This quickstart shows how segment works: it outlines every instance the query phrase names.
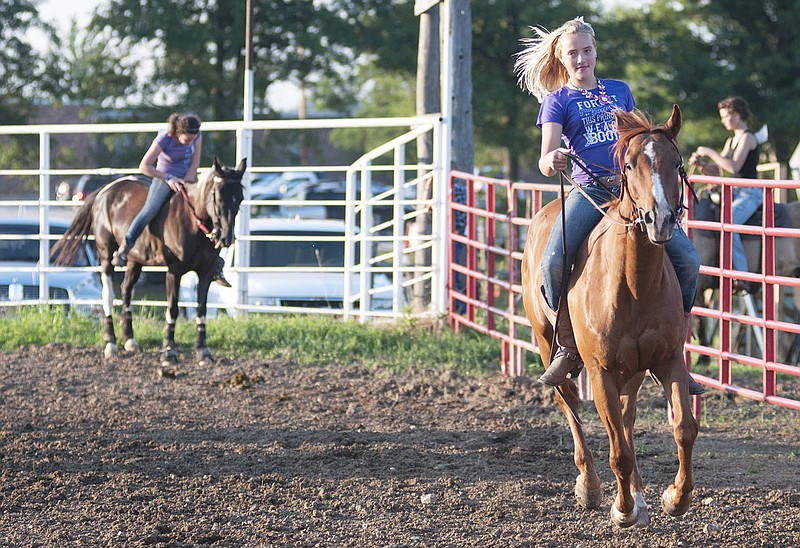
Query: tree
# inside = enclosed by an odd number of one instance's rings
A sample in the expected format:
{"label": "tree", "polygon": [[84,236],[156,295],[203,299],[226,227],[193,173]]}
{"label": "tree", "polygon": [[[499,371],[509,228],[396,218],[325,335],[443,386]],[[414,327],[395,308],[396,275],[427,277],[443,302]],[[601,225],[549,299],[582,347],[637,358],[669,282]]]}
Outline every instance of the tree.
{"label": "tree", "polygon": [[[31,31],[37,31],[52,35],[53,29],[38,20],[35,4],[28,0],[4,0],[0,5],[0,124],[25,124],[33,114],[36,99],[47,95],[47,85],[45,77],[49,68],[41,56],[30,43]],[[37,136],[22,135],[4,139],[3,145],[0,149],[0,165],[5,169],[32,168],[37,166],[38,158]],[[19,195],[22,189],[27,193],[34,192],[38,182],[36,178],[29,177],[19,179],[5,180],[3,187],[4,192]]]}
{"label": "tree", "polygon": [[99,33],[91,33],[79,29],[74,18],[64,41],[55,36],[49,53],[49,74],[50,88],[57,99],[96,108],[112,107],[122,102],[122,98],[135,95],[135,65],[131,55],[119,55],[119,51],[129,51],[131,48],[126,39],[119,39],[106,29]]}
{"label": "tree", "polygon": [[611,14],[603,31],[605,44],[600,53],[611,50],[612,54],[601,56],[602,65],[623,72],[633,89],[639,105],[658,113],[658,118],[665,116],[673,103],[679,103],[683,110],[687,127],[682,133],[683,149],[690,150],[698,144],[722,143],[727,133],[719,122],[716,103],[728,95],[740,95],[748,101],[759,123],[768,123],[770,130],[770,141],[780,161],[787,161],[800,135],[795,121],[800,115],[800,106],[795,99],[800,91],[797,68],[800,64],[800,38],[795,31],[800,21],[800,1],[796,0],[724,0],[702,2],[657,0],[642,10],[619,10]]}
{"label": "tree", "polygon": [[33,2],[29,0],[4,0],[0,5],[0,123],[7,124],[23,123],[32,114],[35,97],[43,92],[42,77],[47,68],[41,56],[30,43],[29,32],[35,30],[52,35],[54,29],[38,21],[38,13]]}

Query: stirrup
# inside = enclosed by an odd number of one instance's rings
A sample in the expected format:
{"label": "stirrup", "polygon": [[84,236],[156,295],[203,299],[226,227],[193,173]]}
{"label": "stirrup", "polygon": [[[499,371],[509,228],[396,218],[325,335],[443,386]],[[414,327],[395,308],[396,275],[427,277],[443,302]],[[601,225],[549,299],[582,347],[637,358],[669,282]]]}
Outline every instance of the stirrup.
{"label": "stirrup", "polygon": [[568,379],[577,378],[583,367],[583,363],[578,353],[559,346],[554,355],[550,365],[545,371],[537,380],[537,382],[548,386],[555,387],[563,383]]}

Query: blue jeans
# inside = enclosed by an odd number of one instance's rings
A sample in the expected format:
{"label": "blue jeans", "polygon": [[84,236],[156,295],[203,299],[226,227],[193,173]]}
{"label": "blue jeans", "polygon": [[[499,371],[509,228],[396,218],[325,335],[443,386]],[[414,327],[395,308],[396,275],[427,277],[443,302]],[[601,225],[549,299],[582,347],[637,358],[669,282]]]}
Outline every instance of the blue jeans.
{"label": "blue jeans", "polygon": [[163,179],[154,178],[151,183],[145,203],[142,209],[135,218],[131,224],[125,237],[128,247],[132,246],[144,230],[147,225],[153,220],[160,210],[170,199],[174,192]]}
{"label": "blue jeans", "polygon": [[[732,206],[731,204],[732,223],[737,224],[745,224],[747,220],[751,217],[762,204],[763,194],[761,188],[737,187],[732,190]],[[747,272],[748,268],[747,259],[740,233],[732,233],[732,266],[735,270]]]}
{"label": "blue jeans", "polygon": [[[679,224],[673,233],[673,237],[664,247],[675,269],[681,289],[684,312],[690,312],[696,295],[700,263],[698,253]],[[566,223],[569,233],[567,240],[566,258],[568,267],[567,276],[571,273],[572,267],[581,245],[601,219],[603,215],[581,193],[573,189],[568,195],[565,202]],[[545,297],[551,309],[556,310],[564,281],[563,276],[564,266],[562,221],[559,213],[545,248],[542,263]],[[597,184],[592,183],[581,187],[597,204],[603,204],[611,198],[608,190]],[[615,195],[619,196],[619,186],[611,188]]]}

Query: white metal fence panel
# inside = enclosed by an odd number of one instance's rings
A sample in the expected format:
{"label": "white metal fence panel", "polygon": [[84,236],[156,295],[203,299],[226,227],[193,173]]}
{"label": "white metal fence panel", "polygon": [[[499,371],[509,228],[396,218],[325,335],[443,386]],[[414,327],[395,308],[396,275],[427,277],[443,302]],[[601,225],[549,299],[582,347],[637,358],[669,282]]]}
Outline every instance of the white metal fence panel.
{"label": "white metal fence panel", "polygon": [[[252,154],[252,131],[278,132],[344,128],[397,128],[398,137],[367,153],[351,165],[274,166],[248,158],[245,198],[237,222],[237,241],[229,255],[228,271],[236,279],[234,297],[218,294],[208,307],[236,314],[263,312],[327,313],[362,320],[381,317],[398,318],[411,313],[407,296],[416,284],[431,283],[432,291],[428,308],[413,313],[442,314],[445,294],[443,223],[447,171],[441,161],[441,123],[439,115],[402,118],[203,122],[203,133],[228,132],[236,142],[237,156]],[[37,218],[37,231],[22,235],[0,229],[0,247],[28,240],[39,241],[38,261],[28,264],[11,263],[0,256],[0,308],[33,304],[76,305],[79,300],[74,294],[51,291],[52,276],[100,271],[97,265],[55,267],[50,264],[49,248],[59,235],[51,233],[56,218],[63,232],[63,218],[70,218],[81,203],[55,199],[54,178],[90,175],[109,177],[137,173],[137,168],[86,167],[61,169],[52,168],[51,137],[55,135],[118,134],[153,134],[164,127],[162,123],[137,124],[83,124],[0,126],[0,140],[22,135],[38,136],[39,160],[38,169],[15,169],[0,164],[0,179],[15,177],[38,177],[38,197],[29,199],[0,199],[5,218]],[[328,264],[293,263],[250,266],[251,253],[260,246],[288,241],[309,243],[318,256],[330,242],[341,242],[343,257]],[[326,198],[298,192],[287,197],[264,197],[255,183],[274,175],[295,180],[310,172],[318,180],[343,180],[344,195]],[[316,301],[303,295],[269,296],[269,282],[275,287],[287,280],[308,278],[307,289],[322,280],[322,291],[338,293]],[[416,158],[416,139],[430,134],[434,140],[434,154],[431,163],[419,163]],[[435,218],[426,234],[412,228],[418,216],[431,213]],[[418,246],[431,246],[433,259],[425,264],[418,263]],[[192,311],[190,276],[181,294],[182,306]],[[136,299],[134,305],[166,306],[162,299]],[[88,310],[99,307],[99,299],[82,301]],[[417,187],[429,185],[428,196],[420,199]],[[18,288],[34,285],[38,289],[26,292]],[[163,272],[164,268],[150,267],[145,272]],[[262,221],[264,210],[272,221]],[[332,210],[339,221],[329,220]],[[303,254],[302,245],[293,250]],[[250,228],[262,228],[257,235]]]}

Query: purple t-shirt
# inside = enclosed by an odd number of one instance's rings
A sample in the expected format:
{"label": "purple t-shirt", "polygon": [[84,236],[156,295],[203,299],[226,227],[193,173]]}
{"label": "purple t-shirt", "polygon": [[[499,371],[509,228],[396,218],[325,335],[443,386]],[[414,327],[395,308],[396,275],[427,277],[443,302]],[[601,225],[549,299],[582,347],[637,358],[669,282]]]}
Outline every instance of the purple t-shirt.
{"label": "purple t-shirt", "polygon": [[156,169],[163,172],[178,178],[184,178],[189,168],[194,151],[196,142],[201,133],[198,133],[189,145],[184,145],[174,138],[168,135],[166,130],[162,130],[158,134],[154,141],[163,149],[157,158]]}
{"label": "purple t-shirt", "polygon": [[[601,177],[613,174],[613,163],[612,146],[619,138],[613,113],[614,109],[619,108],[629,112],[634,109],[635,101],[628,85],[620,81],[603,79],[601,81],[610,100],[606,105],[595,98],[600,96],[599,87],[590,91],[595,99],[588,98],[580,91],[564,86],[548,94],[542,102],[536,123],[540,128],[544,123],[551,122],[562,124],[562,139],[566,147],[589,168],[594,176]],[[591,176],[573,162],[572,177],[577,184],[586,184],[592,181]]]}

